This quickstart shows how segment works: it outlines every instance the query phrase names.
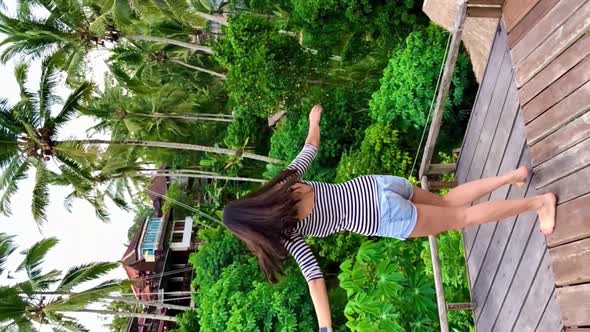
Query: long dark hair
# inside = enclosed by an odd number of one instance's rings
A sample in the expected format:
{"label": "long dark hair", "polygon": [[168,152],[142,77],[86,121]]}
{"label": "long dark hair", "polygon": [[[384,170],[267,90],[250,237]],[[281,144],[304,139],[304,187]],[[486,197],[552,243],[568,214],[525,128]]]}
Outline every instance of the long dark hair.
{"label": "long dark hair", "polygon": [[299,181],[294,170],[285,169],[261,188],[240,199],[231,202],[224,208],[222,220],[225,226],[234,234],[243,241],[258,259],[259,264],[267,279],[272,283],[276,283],[278,276],[282,274],[282,264],[288,254],[281,241],[286,231],[295,226],[298,221],[298,214],[297,205],[299,200],[294,194],[293,185]]}

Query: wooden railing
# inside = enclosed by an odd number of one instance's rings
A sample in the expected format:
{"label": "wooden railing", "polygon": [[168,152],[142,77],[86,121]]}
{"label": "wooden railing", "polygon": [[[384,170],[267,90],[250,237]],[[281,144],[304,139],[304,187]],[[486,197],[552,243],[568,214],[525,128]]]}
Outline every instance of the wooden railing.
{"label": "wooden railing", "polygon": [[[441,79],[428,136],[423,155],[419,172],[420,183],[423,190],[451,188],[455,186],[456,182],[436,181],[429,181],[429,176],[447,174],[455,171],[456,165],[431,164],[440,127],[444,110],[446,97],[447,97],[456,61],[461,44],[462,34],[464,24],[469,4],[464,0],[460,2],[457,16],[448,51],[443,73]],[[471,303],[446,303],[439,258],[436,236],[429,236],[429,242],[433,268],[438,310],[441,332],[449,332],[447,312],[450,310],[473,310],[475,304]]]}

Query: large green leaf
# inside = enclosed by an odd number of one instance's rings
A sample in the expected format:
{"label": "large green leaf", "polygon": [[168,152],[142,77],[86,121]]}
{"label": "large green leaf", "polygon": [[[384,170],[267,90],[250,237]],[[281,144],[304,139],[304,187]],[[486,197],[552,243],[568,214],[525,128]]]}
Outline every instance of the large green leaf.
{"label": "large green leaf", "polygon": [[58,243],[57,238],[50,238],[44,239],[36,243],[27,250],[22,253],[26,255],[24,259],[17,269],[17,271],[25,270],[30,279],[33,279],[37,276],[41,274],[41,266],[47,253]]}
{"label": "large green leaf", "polygon": [[36,167],[35,183],[32,194],[33,194],[32,201],[31,211],[33,215],[34,220],[39,224],[46,222],[46,209],[49,203],[49,175],[48,171],[43,163],[39,162]]}
{"label": "large green leaf", "polygon": [[119,263],[105,262],[97,262],[70,268],[63,277],[61,282],[58,286],[56,290],[60,292],[68,292],[80,284],[98,279],[119,266]]}
{"label": "large green leaf", "polygon": [[16,248],[13,241],[13,236],[10,236],[4,233],[0,233],[0,273],[1,275],[4,271],[5,266],[4,265],[9,255],[13,253]]}

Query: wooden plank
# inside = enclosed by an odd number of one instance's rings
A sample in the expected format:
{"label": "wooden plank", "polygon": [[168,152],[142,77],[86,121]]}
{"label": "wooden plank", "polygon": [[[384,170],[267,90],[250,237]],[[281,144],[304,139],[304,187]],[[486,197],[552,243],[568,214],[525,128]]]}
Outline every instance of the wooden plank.
{"label": "wooden plank", "polygon": [[[539,228],[538,222],[535,222],[528,243],[516,270],[515,274],[513,274],[509,286],[506,291],[498,313],[496,317],[491,317],[491,323],[483,314],[478,324],[478,332],[487,331],[510,331],[516,320],[527,295],[531,287],[534,277],[538,270],[542,258],[545,252],[545,243],[544,238],[538,230]],[[487,328],[483,328],[484,326],[481,320],[486,318]],[[487,300],[494,296],[491,292]],[[516,241],[512,239],[511,243]],[[495,284],[499,281],[496,279]]]}
{"label": "wooden plank", "polygon": [[427,140],[425,145],[420,167],[419,174],[421,179],[429,168],[436,144],[448,93],[456,63],[456,61],[461,45],[462,33],[466,16],[466,2],[462,1],[459,4],[453,32],[443,73],[440,81],[440,85]]}
{"label": "wooden plank", "polygon": [[523,305],[520,311],[520,313],[513,327],[510,331],[534,331],[540,320],[546,307],[549,302],[555,288],[550,262],[549,254],[545,251],[545,254],[541,262],[534,281]]}
{"label": "wooden plank", "polygon": [[466,302],[468,303],[448,303],[447,305],[447,309],[448,311],[461,310],[473,310],[475,307],[475,303],[471,302]]}
{"label": "wooden plank", "polygon": [[550,11],[535,25],[535,29],[531,29],[526,35],[522,37],[521,41],[512,48],[512,58],[516,68],[529,55],[537,48],[557,29],[563,25],[565,21],[583,5],[586,0],[571,0],[567,1],[561,1]]}
{"label": "wooden plank", "polygon": [[471,5],[491,5],[489,6],[495,5],[499,6],[503,5],[505,0],[467,0],[468,6]]}
{"label": "wooden plank", "polygon": [[[479,262],[480,268],[476,280],[472,284],[472,301],[485,304],[500,265],[515,225],[520,220],[519,216],[513,216],[498,222],[492,235],[488,243],[486,255]],[[530,186],[526,189],[511,186],[510,193],[507,199],[516,199],[525,197],[525,194],[529,197],[534,195],[534,187]],[[477,320],[481,317],[482,310],[474,312]],[[534,216],[529,222],[531,224],[534,220]],[[484,233],[485,229],[480,229],[480,232]],[[478,241],[483,240],[478,237]],[[473,246],[477,247],[478,243]],[[531,216],[526,217],[531,218]]]}
{"label": "wooden plank", "polygon": [[585,238],[590,237],[590,222],[588,222],[588,216],[590,216],[590,194],[588,194],[579,198],[558,206],[556,213],[556,226],[554,231],[551,236],[548,237],[547,241],[548,247],[553,247]]}
{"label": "wooden plank", "polygon": [[556,59],[533,78],[519,90],[519,95],[521,102],[523,105],[527,103],[533,98],[567,72],[573,67],[582,61],[590,52],[590,34],[586,34],[577,41]]}
{"label": "wooden plank", "polygon": [[508,44],[510,48],[514,47],[526,33],[527,33],[560,1],[558,0],[540,0],[523,18],[510,32],[508,36]]}
{"label": "wooden plank", "polygon": [[561,317],[559,305],[556,296],[556,292],[554,291],[550,298],[548,303],[540,320],[538,325],[534,331],[537,332],[548,332],[563,331],[563,325],[561,321]]}
{"label": "wooden plank", "polygon": [[590,192],[590,187],[587,182],[590,177],[590,167],[587,167],[577,172],[569,175],[538,190],[539,193],[552,192],[557,195],[559,203],[564,203],[586,194]]}
{"label": "wooden plank", "polygon": [[505,300],[514,278],[528,245],[533,245],[539,250],[543,250],[544,245],[538,237],[530,243],[531,233],[536,231],[536,213],[530,212],[518,216],[503,255],[487,296],[484,303],[479,303],[480,310],[477,322],[478,331],[492,331],[492,328],[504,304]]}
{"label": "wooden plank", "polygon": [[525,121],[527,124],[552,107],[590,80],[590,56],[587,56],[585,59],[560,78],[549,87],[522,107]]}
{"label": "wooden plank", "polygon": [[590,281],[590,238],[586,238],[578,241],[556,247],[549,249],[551,256],[556,285],[560,286],[564,286],[583,283]]}
{"label": "wooden plank", "polygon": [[503,9],[503,13],[504,19],[506,26],[507,31],[510,32],[523,18],[540,0],[506,0]]}
{"label": "wooden plank", "polygon": [[428,170],[428,175],[439,175],[453,173],[456,169],[456,163],[452,163],[448,164],[431,164]]}
{"label": "wooden plank", "polygon": [[561,309],[563,322],[565,326],[586,326],[590,325],[590,284],[585,284],[581,285],[571,286],[557,288],[557,298]]}
{"label": "wooden plank", "polygon": [[482,129],[486,114],[489,109],[489,105],[500,70],[503,58],[506,54],[507,45],[506,44],[506,35],[503,31],[500,24],[495,35],[493,46],[491,50],[484,77],[478,91],[478,93],[463,142],[462,148],[457,167],[456,178],[459,183],[464,183],[475,152],[477,142],[474,138],[479,136]]}
{"label": "wooden plank", "polygon": [[[492,148],[498,126],[508,94],[510,86],[512,82],[512,66],[510,58],[507,53],[503,59],[500,72],[498,78],[498,82],[494,89],[483,126],[484,129],[473,139],[477,141],[477,146],[470,166],[468,172],[466,181],[470,181],[481,178],[485,167],[489,169],[490,174],[496,175],[500,161],[499,159],[492,165],[487,163],[490,154],[499,154],[504,155],[504,150],[506,147],[505,141],[506,137],[499,138],[497,147]],[[470,263],[472,259],[478,263],[482,260],[487,250],[491,236],[494,232],[495,228],[495,224],[477,225],[478,230],[474,234],[473,238],[468,238],[472,243],[468,245],[468,268],[472,283],[477,279],[479,269],[479,265]],[[507,192],[505,191],[501,194],[498,192],[494,193],[499,199],[504,199]],[[518,162],[518,159],[513,162]]]}
{"label": "wooden plank", "polygon": [[[557,105],[553,109],[546,112],[541,116],[530,123],[527,127],[527,135],[529,144],[531,144],[531,156],[533,160],[533,165],[537,165],[555,156],[576,144],[590,137],[590,98],[590,81],[580,89],[569,96]],[[573,118],[574,120],[568,123]]]}
{"label": "wooden plank", "polygon": [[550,63],[565,50],[583,35],[587,31],[590,26],[590,1],[583,5],[561,26],[556,30],[540,45],[533,50],[531,54],[527,56],[524,60],[515,66],[516,70],[516,79],[519,88],[521,87]]}
{"label": "wooden plank", "polygon": [[506,101],[510,85],[512,82],[512,66],[509,55],[506,55],[503,60],[497,84],[494,89],[487,114],[484,123],[485,130],[482,130],[477,137],[477,146],[467,177],[468,181],[480,178],[492,145],[502,112],[505,101]]}
{"label": "wooden plank", "polygon": [[[567,150],[553,158],[541,164],[534,168],[538,188],[541,188],[549,184],[590,165],[590,139],[587,139]],[[590,181],[587,179],[582,178],[579,180],[588,185]]]}
{"label": "wooden plank", "polygon": [[[494,136],[491,145],[483,171],[476,177],[481,178],[500,175],[517,168],[519,164],[530,166],[528,160],[528,154],[523,152],[524,140],[524,129],[521,118],[517,117],[518,101],[516,97],[516,90],[513,84],[509,90],[507,100],[502,110],[502,115],[498,123],[498,127]],[[479,230],[474,243],[471,247],[469,260],[473,259],[483,262],[490,242],[496,228],[495,224],[479,225]],[[491,200],[506,199],[507,197],[518,198],[524,197],[526,188],[520,188],[509,186],[503,186],[483,198],[484,201]],[[472,278],[472,285],[476,285],[479,272],[469,272]],[[514,122],[520,120],[520,124]],[[486,126],[491,129],[491,125]]]}
{"label": "wooden plank", "polygon": [[468,7],[467,10],[467,17],[482,18],[499,18],[502,16],[502,12],[501,7]]}
{"label": "wooden plank", "polygon": [[[506,147],[501,156],[499,151],[490,156],[491,158],[490,163],[497,163],[496,157],[497,158],[501,159],[499,170],[495,170],[496,174],[491,173],[492,168],[488,168],[488,170],[484,170],[484,175],[488,176],[505,173],[516,168],[521,160],[525,161],[524,164],[528,164],[527,157],[520,158],[527,153],[522,150],[525,149],[525,133],[523,120],[519,112],[517,112],[514,120]],[[464,242],[467,258],[470,255],[480,226],[471,226],[468,228],[469,232],[464,232]],[[505,186],[496,190],[493,194],[495,198],[505,198],[509,193],[509,186]],[[505,116],[501,119],[507,119],[510,115]]]}
{"label": "wooden plank", "polygon": [[[524,142],[525,130],[522,117],[518,116],[519,104],[517,92],[514,81],[511,82],[502,111],[489,153],[481,177],[482,178],[499,175],[512,170],[516,167],[520,158]],[[519,139],[510,140],[512,135],[518,135]],[[516,146],[511,146],[508,144],[516,144]],[[518,125],[514,121],[519,121]],[[506,158],[506,162],[502,161]],[[526,162],[527,166],[530,163]]]}

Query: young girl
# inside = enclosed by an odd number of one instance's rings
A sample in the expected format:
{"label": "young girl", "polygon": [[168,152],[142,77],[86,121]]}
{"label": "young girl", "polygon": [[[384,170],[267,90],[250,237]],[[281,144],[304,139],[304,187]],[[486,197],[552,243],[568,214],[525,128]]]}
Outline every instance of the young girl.
{"label": "young girl", "polygon": [[322,107],[316,104],[309,114],[309,129],[305,146],[290,166],[261,188],[245,197],[230,203],[224,208],[223,221],[226,227],[243,241],[257,257],[261,268],[270,282],[275,283],[282,270],[282,263],[288,253],[294,257],[307,281],[321,331],[331,331],[331,317],[325,283],[317,261],[304,241],[303,236],[324,237],[340,231],[350,231],[369,236],[391,237],[403,240],[409,237],[423,237],[478,224],[496,221],[530,210],[537,211],[542,232],[548,236],[554,229],[556,197],[551,193],[524,199],[487,202],[468,207],[471,202],[506,184],[524,185],[528,176],[527,168],[523,167],[501,176],[477,180],[458,186],[442,197],[412,186],[405,178],[378,175],[362,176],[341,184],[332,184],[302,181],[301,177],[313,161],[320,143],[320,122]]}

